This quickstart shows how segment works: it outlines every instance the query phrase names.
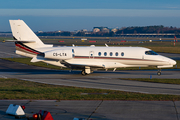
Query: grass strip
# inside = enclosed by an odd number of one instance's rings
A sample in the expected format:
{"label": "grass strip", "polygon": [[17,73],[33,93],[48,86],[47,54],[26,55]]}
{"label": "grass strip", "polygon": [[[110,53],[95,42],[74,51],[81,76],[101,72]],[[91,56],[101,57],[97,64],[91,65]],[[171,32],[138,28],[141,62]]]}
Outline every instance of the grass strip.
{"label": "grass strip", "polygon": [[[125,92],[112,90],[94,89],[86,88],[72,87],[68,87],[55,85],[51,85],[33,82],[15,79],[8,79],[0,78],[0,85],[1,83],[0,90],[0,99],[18,99],[45,100],[130,100],[149,101],[178,101],[180,100],[180,96],[176,95],[165,95],[147,94],[135,93],[129,92]],[[84,94],[84,93],[88,93],[89,94]]]}
{"label": "grass strip", "polygon": [[[62,69],[66,70],[69,68],[63,68],[49,64],[42,62],[38,62],[34,63],[30,62],[32,58],[0,58],[2,59],[16,62],[23,63],[29,65],[37,66],[42,67],[53,69],[58,69],[56,70]],[[149,70],[152,69],[150,70],[154,69],[158,69],[155,67],[145,67],[137,68],[139,67],[135,67],[131,68],[119,68],[116,70]],[[166,68],[169,69],[180,69],[180,61],[179,60],[175,61],[177,62],[177,65],[171,68]]]}
{"label": "grass strip", "polygon": [[172,84],[176,84],[180,85],[180,79],[158,79],[152,78],[154,79],[146,78],[121,78],[119,79],[128,80],[141,81],[146,82],[150,82],[159,83]]}
{"label": "grass strip", "polygon": [[152,46],[148,47],[149,48],[153,50],[153,51],[160,52],[169,53],[173,53],[180,54],[180,47],[179,46],[177,47],[150,47]]}

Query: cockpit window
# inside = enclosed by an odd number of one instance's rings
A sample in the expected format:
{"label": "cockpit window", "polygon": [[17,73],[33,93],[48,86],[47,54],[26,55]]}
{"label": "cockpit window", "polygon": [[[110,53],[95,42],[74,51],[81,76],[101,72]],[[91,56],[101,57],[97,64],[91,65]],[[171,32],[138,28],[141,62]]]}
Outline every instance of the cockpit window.
{"label": "cockpit window", "polygon": [[150,51],[146,51],[145,54],[148,55],[159,55],[157,53],[151,50]]}

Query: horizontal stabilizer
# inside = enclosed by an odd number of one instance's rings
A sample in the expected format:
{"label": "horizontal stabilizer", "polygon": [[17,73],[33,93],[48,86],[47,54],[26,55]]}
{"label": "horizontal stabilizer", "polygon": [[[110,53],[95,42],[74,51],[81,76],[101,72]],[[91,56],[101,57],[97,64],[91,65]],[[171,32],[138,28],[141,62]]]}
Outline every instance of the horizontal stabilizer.
{"label": "horizontal stabilizer", "polygon": [[7,42],[16,42],[29,43],[35,43],[37,41],[33,41],[32,39],[32,41],[28,40],[30,41],[24,40],[4,40]]}

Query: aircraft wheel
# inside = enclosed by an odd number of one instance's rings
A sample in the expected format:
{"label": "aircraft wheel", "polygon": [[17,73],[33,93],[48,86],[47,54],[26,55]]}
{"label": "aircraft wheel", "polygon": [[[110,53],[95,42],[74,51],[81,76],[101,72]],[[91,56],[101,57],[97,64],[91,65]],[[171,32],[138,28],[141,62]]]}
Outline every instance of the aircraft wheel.
{"label": "aircraft wheel", "polygon": [[158,70],[157,75],[160,76],[161,74],[160,70],[159,72]]}

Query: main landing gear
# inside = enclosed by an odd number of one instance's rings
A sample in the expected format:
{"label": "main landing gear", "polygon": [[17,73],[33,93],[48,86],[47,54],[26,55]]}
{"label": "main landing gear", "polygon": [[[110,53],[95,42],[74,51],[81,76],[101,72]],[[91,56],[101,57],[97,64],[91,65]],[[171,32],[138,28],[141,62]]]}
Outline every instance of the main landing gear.
{"label": "main landing gear", "polygon": [[81,73],[83,75],[87,75],[91,73],[93,73],[93,71],[89,68],[91,67],[84,67],[86,68],[82,70]]}
{"label": "main landing gear", "polygon": [[161,74],[161,69],[159,69],[157,73],[158,76],[162,75]]}
{"label": "main landing gear", "polygon": [[82,69],[81,74],[83,75],[87,75],[87,74],[84,69],[83,71]]}

